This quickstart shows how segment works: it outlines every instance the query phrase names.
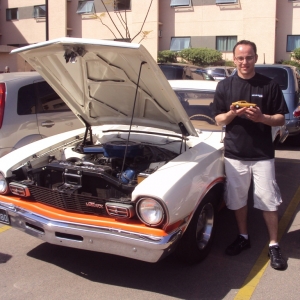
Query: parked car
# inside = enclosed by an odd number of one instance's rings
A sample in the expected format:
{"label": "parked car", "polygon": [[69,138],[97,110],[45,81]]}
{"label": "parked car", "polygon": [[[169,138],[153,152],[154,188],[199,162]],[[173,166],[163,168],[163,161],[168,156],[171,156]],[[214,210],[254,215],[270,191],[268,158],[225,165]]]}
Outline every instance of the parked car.
{"label": "parked car", "polygon": [[230,76],[232,76],[231,75],[235,68],[231,67],[221,66],[217,66],[213,67],[209,67],[205,68],[210,75],[213,76],[214,79],[219,81],[224,79]]}
{"label": "parked car", "polygon": [[[114,254],[149,262],[155,262],[175,251],[178,257],[190,263],[199,262],[207,256],[211,247],[215,229],[218,207],[222,199],[224,179],[222,128],[202,112],[203,119],[190,120],[178,98],[156,63],[143,45],[109,41],[69,38],[63,38],[37,44],[14,50],[34,66],[80,119],[86,124],[86,128],[60,134],[37,141],[14,151],[0,158],[0,221],[29,234],[53,244]],[[191,81],[195,86],[184,91],[191,101],[200,101],[210,112],[211,95],[217,83],[213,81]],[[198,100],[194,96],[201,93],[201,89],[206,91]],[[210,82],[211,88],[206,87]]]}
{"label": "parked car", "polygon": [[63,132],[83,127],[83,125],[63,101],[43,78],[36,72],[17,72],[15,73],[6,73],[0,74],[0,157],[31,142]]}
{"label": "parked car", "polygon": [[182,79],[187,80],[209,80],[214,81],[214,78],[203,68],[194,65],[175,63],[160,63],[158,64],[164,74],[168,80],[178,80]]}
{"label": "parked car", "polygon": [[[289,110],[289,113],[285,115],[286,127],[288,131],[289,137],[298,136],[300,133],[300,119],[294,111],[299,107],[300,103],[300,89],[297,77],[296,72],[293,66],[277,64],[258,64],[254,66],[256,71],[257,72],[273,79],[278,83],[282,91],[287,105]],[[235,70],[232,75],[236,74]],[[300,135],[299,137],[299,144],[300,142]]]}

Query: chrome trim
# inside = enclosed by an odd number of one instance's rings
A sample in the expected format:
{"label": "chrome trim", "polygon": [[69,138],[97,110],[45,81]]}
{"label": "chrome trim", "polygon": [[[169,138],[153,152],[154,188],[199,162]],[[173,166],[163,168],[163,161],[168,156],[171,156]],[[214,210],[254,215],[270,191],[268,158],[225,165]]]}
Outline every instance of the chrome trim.
{"label": "chrome trim", "polygon": [[294,135],[300,133],[300,118],[294,118],[296,119],[286,120],[286,127],[289,133],[289,135]]}
{"label": "chrome trim", "polygon": [[111,203],[106,203],[105,205],[107,213],[111,216],[121,218],[130,218],[134,216],[135,215],[135,211],[133,206],[128,204],[118,203],[113,203],[109,202]]}
{"label": "chrome trim", "polygon": [[10,218],[11,224],[10,226],[51,244],[64,246],[93,251],[107,253],[126,257],[152,263],[159,261],[173,251],[182,234],[182,228],[178,228],[168,235],[163,237],[137,233],[115,228],[111,228],[100,226],[95,226],[51,219],[11,204],[0,202],[0,208],[6,210]]}
{"label": "chrome trim", "polygon": [[[12,194],[23,197],[27,197],[30,196],[30,192],[28,187],[25,185],[18,183],[14,182],[10,182],[9,185],[10,190]],[[21,188],[24,192],[22,193],[18,192]]]}

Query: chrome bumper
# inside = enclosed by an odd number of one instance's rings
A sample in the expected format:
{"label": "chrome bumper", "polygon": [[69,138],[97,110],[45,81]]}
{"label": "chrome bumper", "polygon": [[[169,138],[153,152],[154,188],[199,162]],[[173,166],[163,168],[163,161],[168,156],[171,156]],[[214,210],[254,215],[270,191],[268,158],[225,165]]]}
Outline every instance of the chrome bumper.
{"label": "chrome bumper", "polygon": [[10,226],[49,243],[58,245],[87,250],[112,254],[126,257],[153,263],[158,261],[171,253],[182,234],[182,230],[179,228],[167,236],[161,237],[136,233],[113,228],[99,227],[50,219],[16,206],[0,202],[0,208],[5,210],[9,216],[10,222]]}
{"label": "chrome bumper", "polygon": [[288,131],[290,136],[292,135],[296,135],[300,133],[300,118],[293,118],[295,119],[287,120],[286,121],[286,127]]}

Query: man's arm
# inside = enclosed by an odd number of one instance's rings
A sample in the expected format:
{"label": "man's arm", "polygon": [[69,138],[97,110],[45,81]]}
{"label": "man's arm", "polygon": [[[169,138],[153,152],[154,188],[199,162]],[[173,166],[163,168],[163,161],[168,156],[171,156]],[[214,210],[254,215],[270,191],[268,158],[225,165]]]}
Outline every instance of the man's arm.
{"label": "man's arm", "polygon": [[216,116],[215,119],[218,125],[222,126],[227,125],[237,116],[240,116],[244,114],[247,109],[246,107],[240,109],[236,109],[235,106],[231,105],[229,111],[225,113],[222,113]]}
{"label": "man's arm", "polygon": [[240,109],[236,109],[234,106],[230,106],[230,110],[228,112],[220,114],[215,117],[216,123],[222,126],[227,125],[237,116],[243,115],[243,113],[246,117],[254,122],[259,122],[265,124],[269,126],[281,126],[285,124],[285,119],[284,115],[280,114],[271,115],[263,114],[262,113],[259,107],[253,108],[247,108],[245,107]]}
{"label": "man's arm", "polygon": [[271,126],[281,126],[285,124],[285,116],[281,114],[276,114],[272,115],[262,114],[261,109],[260,111],[259,107],[255,107],[257,108],[251,108],[247,109],[245,113],[246,117],[253,121],[254,122],[258,122]]}

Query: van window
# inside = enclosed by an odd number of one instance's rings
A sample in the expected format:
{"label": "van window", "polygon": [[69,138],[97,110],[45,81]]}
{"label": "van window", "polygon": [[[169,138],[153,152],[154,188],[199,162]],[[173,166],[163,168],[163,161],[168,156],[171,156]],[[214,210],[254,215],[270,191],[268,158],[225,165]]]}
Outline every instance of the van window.
{"label": "van window", "polygon": [[277,82],[282,90],[286,90],[288,86],[288,74],[286,70],[282,68],[278,68],[260,67],[259,68],[255,68],[257,72],[270,78],[274,79],[275,82]]}

